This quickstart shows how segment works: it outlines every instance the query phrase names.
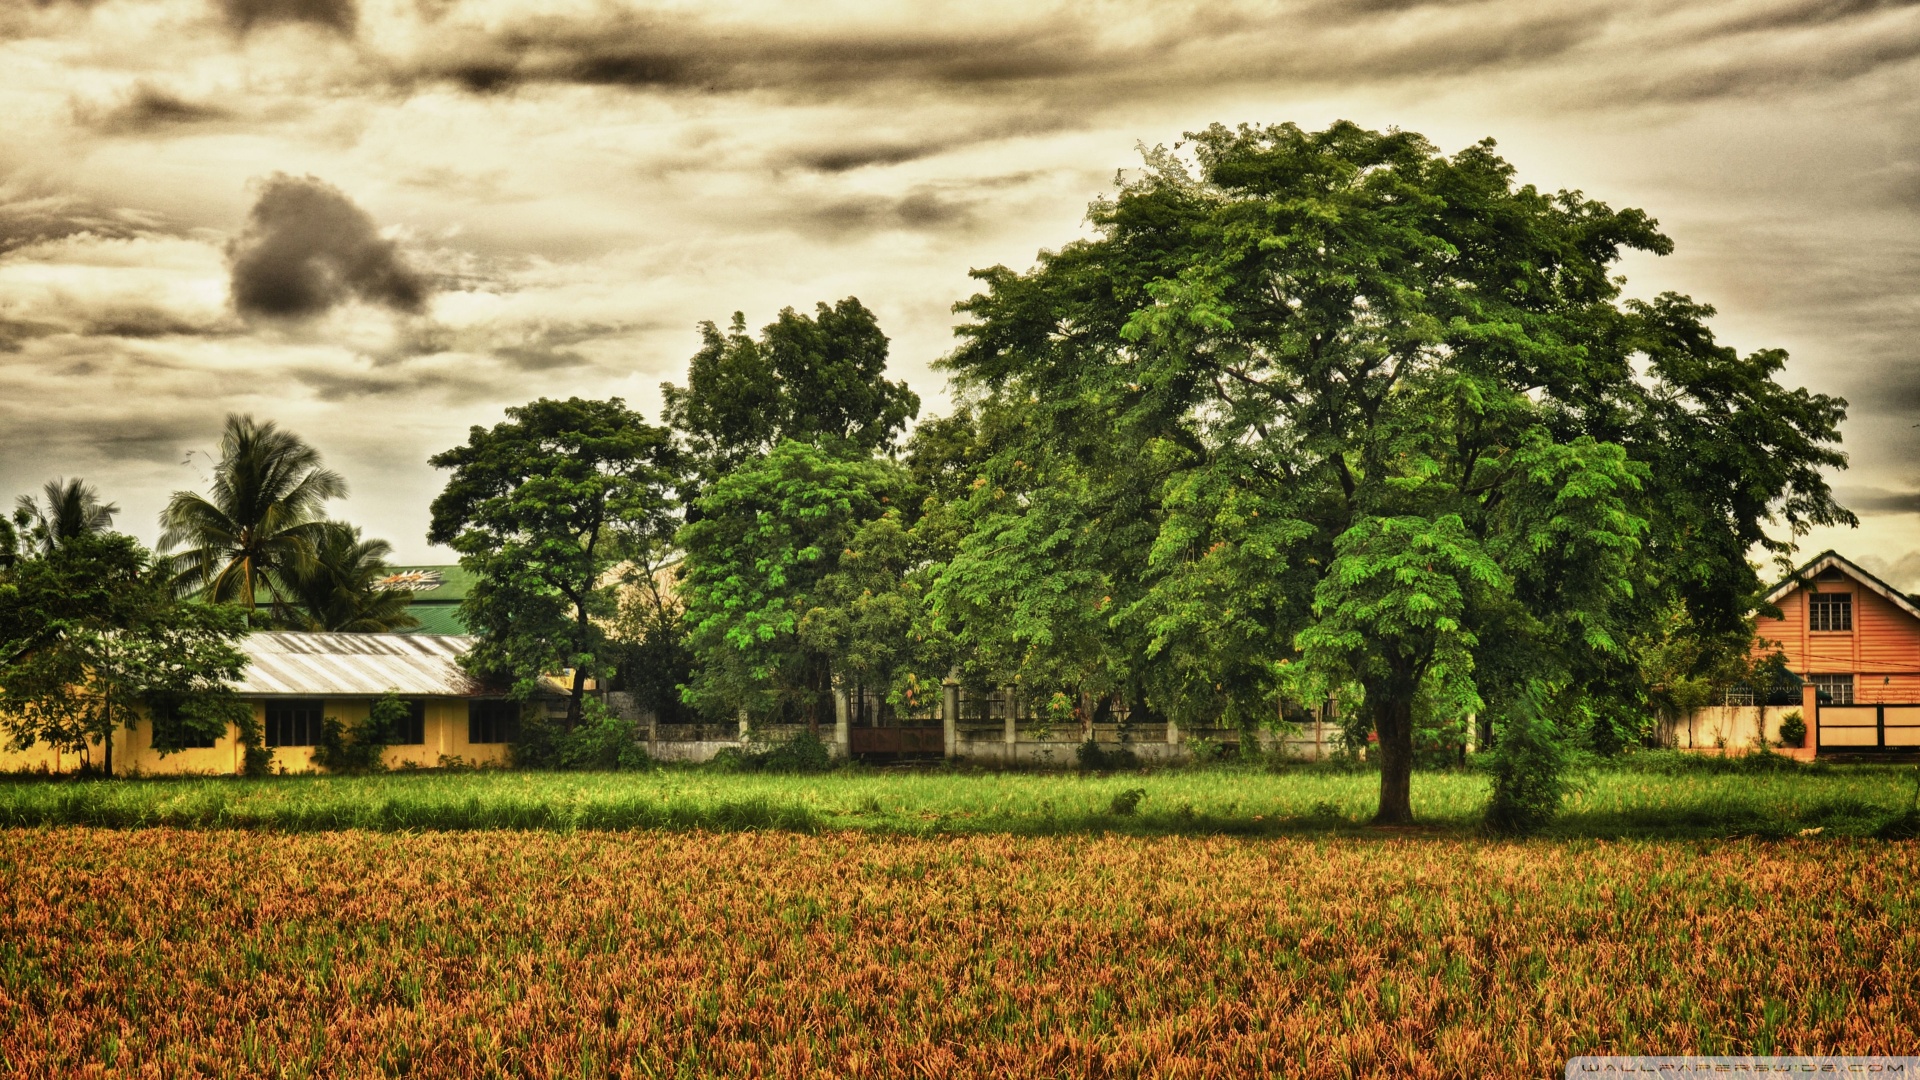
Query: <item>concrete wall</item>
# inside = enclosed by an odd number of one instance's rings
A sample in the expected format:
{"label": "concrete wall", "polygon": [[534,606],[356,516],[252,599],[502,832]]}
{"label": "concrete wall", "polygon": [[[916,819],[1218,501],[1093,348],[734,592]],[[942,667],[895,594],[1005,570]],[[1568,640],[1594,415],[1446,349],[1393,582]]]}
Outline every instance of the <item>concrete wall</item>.
{"label": "concrete wall", "polygon": [[1807,745],[1812,746],[1813,714],[1802,706],[1796,705],[1707,706],[1688,715],[1667,719],[1661,722],[1659,740],[1662,745],[1676,749],[1697,750],[1725,748],[1738,750],[1751,747],[1757,734],[1763,737],[1769,746],[1777,744],[1781,719],[1789,712],[1800,711],[1809,728]]}

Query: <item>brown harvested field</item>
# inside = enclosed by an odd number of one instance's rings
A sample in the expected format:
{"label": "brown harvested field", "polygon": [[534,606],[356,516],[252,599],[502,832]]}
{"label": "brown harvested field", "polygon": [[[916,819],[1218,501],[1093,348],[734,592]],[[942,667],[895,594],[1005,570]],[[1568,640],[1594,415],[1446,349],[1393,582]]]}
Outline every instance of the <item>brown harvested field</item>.
{"label": "brown harvested field", "polygon": [[1478,842],[1455,839],[907,838],[851,833],[266,833],[57,828],[0,832],[0,1072],[7,1075],[298,1076],[1437,1076],[1558,1074],[1567,1054],[1587,1052],[1913,1052],[1920,1042],[1920,927],[1914,889],[1920,844],[1865,842]]}

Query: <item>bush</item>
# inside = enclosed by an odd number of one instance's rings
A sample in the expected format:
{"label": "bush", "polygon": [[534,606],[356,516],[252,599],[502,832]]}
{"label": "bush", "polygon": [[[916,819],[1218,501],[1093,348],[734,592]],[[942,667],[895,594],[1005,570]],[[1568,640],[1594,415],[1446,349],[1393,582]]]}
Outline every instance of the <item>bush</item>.
{"label": "bush", "polygon": [[1537,831],[1554,817],[1568,788],[1565,778],[1568,761],[1567,749],[1545,710],[1544,691],[1535,686],[1519,694],[1509,705],[1489,764],[1494,786],[1484,821],[1490,830],[1501,835],[1525,835]]}
{"label": "bush", "polygon": [[785,773],[818,773],[828,771],[833,765],[831,748],[812,731],[803,731],[759,754],[759,764],[765,771]]}
{"label": "bush", "polygon": [[1226,748],[1220,741],[1205,737],[1197,737],[1185,741],[1194,762],[1200,764],[1208,764],[1221,760],[1226,752]]}
{"label": "bush", "polygon": [[523,719],[511,748],[512,760],[517,767],[589,771],[617,771],[647,768],[653,761],[641,741],[638,723],[613,714],[599,699],[587,698],[582,701],[582,715],[572,732],[544,717]]}
{"label": "bush", "polygon": [[370,708],[368,717],[349,727],[334,717],[324,717],[321,736],[314,753],[314,762],[330,772],[345,773],[381,772],[385,770],[384,752],[396,739],[398,730],[410,715],[410,705],[396,694],[388,693],[376,700]]}
{"label": "bush", "polygon": [[1108,750],[1090,738],[1077,748],[1076,757],[1079,768],[1084,771],[1105,771],[1138,768],[1141,760],[1130,748],[1123,746]]}
{"label": "bush", "polygon": [[1792,710],[1782,716],[1779,728],[1779,741],[1781,746],[1793,748],[1804,747],[1807,734],[1807,726],[1801,710]]}
{"label": "bush", "polygon": [[1132,816],[1147,793],[1144,788],[1129,788],[1115,795],[1108,806],[1107,813],[1113,816]]}

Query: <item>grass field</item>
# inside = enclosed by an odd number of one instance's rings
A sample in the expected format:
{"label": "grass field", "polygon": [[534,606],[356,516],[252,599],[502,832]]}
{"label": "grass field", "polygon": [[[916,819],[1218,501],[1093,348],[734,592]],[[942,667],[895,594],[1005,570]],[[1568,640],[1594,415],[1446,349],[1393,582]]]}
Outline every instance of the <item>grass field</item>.
{"label": "grass field", "polygon": [[[1102,776],[849,769],[816,776],[732,774],[683,767],[617,774],[495,772],[386,774],[382,776],[77,782],[22,779],[0,782],[0,828],[43,825],[229,827],[300,831],[343,829],[604,828],[863,830],[909,835],[964,834],[1303,835],[1354,832],[1377,805],[1377,774],[1321,768],[1218,767]],[[1791,836],[1812,828],[1832,836],[1865,835],[1914,798],[1914,768],[1850,767],[1742,771],[1723,763],[1644,754],[1634,766],[1587,771],[1548,835],[1568,838]],[[1478,826],[1488,782],[1479,772],[1417,772],[1412,803],[1422,823],[1443,833],[1468,834]],[[1128,792],[1140,793],[1127,812]]]}
{"label": "grass field", "polygon": [[1494,841],[1416,837],[899,836],[864,832],[606,832],[322,833],[56,828],[0,831],[0,1073],[10,1076],[847,1077],[1555,1076],[1574,1053],[1912,1053],[1920,1023],[1919,846],[1871,841]]}

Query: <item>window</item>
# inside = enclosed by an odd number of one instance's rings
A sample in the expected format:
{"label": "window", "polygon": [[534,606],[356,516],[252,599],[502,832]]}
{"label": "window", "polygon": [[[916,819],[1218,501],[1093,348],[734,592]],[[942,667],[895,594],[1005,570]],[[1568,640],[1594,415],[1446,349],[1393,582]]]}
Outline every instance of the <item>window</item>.
{"label": "window", "polygon": [[155,749],[169,752],[179,750],[213,748],[218,738],[214,735],[198,732],[180,723],[176,706],[169,703],[155,703],[150,710],[152,722],[152,744]]}
{"label": "window", "polygon": [[1854,703],[1854,676],[1850,674],[1817,674],[1810,677],[1822,703],[1834,705],[1850,705]]}
{"label": "window", "polygon": [[393,735],[394,745],[421,745],[425,744],[424,729],[426,702],[420,699],[408,700],[409,711],[408,716],[400,721]]}
{"label": "window", "polygon": [[1814,631],[1833,631],[1848,632],[1852,630],[1851,607],[1852,595],[1848,593],[1815,593],[1808,596],[1809,628]]}
{"label": "window", "polygon": [[316,745],[321,734],[324,703],[318,700],[283,700],[269,702],[265,708],[266,743],[268,747]]}
{"label": "window", "polygon": [[468,743],[473,744],[508,743],[517,733],[520,703],[510,700],[471,700],[469,704],[469,726]]}

